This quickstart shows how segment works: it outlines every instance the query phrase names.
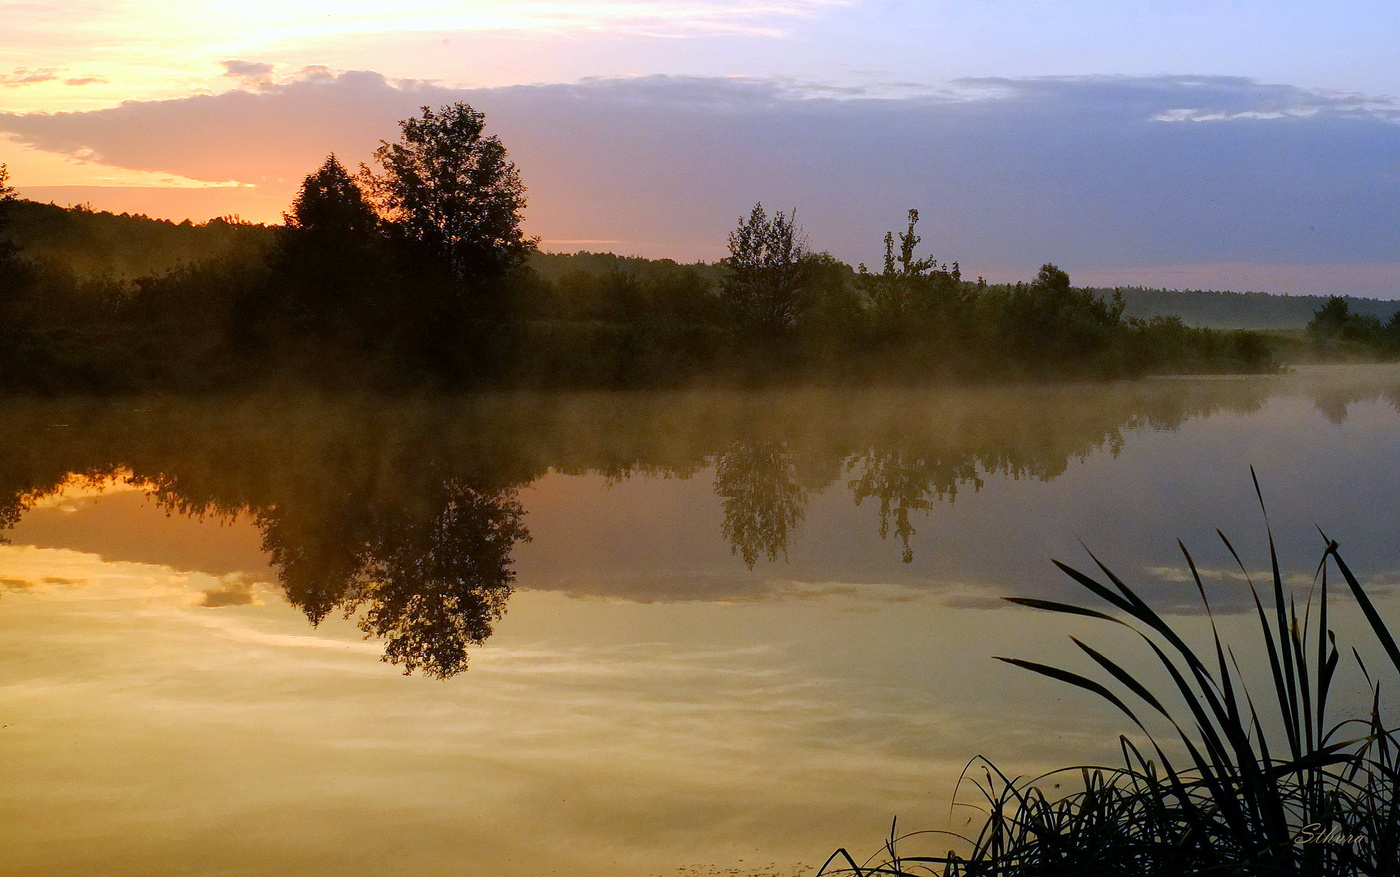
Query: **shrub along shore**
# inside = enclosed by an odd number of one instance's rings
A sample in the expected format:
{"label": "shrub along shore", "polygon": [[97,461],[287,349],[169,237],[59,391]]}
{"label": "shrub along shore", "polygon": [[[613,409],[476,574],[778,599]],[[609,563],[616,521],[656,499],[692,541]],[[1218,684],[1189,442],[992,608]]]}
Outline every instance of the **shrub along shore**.
{"label": "shrub along shore", "polygon": [[[1221,638],[1201,576],[1185,545],[1181,545],[1213,633],[1205,647],[1195,646],[1097,558],[1095,576],[1057,562],[1060,569],[1097,599],[1092,607],[1017,597],[1010,602],[1051,612],[1096,619],[1124,628],[1149,651],[1168,682],[1156,688],[1092,646],[1072,637],[1093,670],[1092,676],[1019,658],[999,658],[1106,700],[1130,720],[1139,742],[1121,736],[1121,766],[1067,768],[1032,781],[1012,779],[984,759],[979,808],[987,815],[978,834],[947,855],[902,856],[893,830],[881,854],[861,864],[844,848],[829,858],[821,874],[968,877],[1072,877],[1080,875],[1294,875],[1298,877],[1389,877],[1400,871],[1400,730],[1386,725],[1380,691],[1400,677],[1400,646],[1362,585],[1327,537],[1316,581],[1301,603],[1286,585],[1270,532],[1271,580],[1258,589],[1228,538],[1220,534],[1250,592],[1258,624],[1257,653]],[[1330,571],[1340,575],[1370,642],[1340,643],[1333,622]],[[1368,701],[1339,710],[1332,705],[1332,694],[1358,688],[1369,693]],[[1241,668],[1268,670],[1266,690],[1250,690]]]}

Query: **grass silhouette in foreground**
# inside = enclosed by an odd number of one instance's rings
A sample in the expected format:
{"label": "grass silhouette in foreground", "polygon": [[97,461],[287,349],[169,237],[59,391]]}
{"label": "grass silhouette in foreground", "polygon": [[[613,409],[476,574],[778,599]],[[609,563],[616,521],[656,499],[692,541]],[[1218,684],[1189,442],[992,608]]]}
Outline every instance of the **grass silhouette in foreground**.
{"label": "grass silhouette in foreground", "polygon": [[[1272,605],[1266,605],[1226,536],[1220,535],[1250,586],[1273,693],[1265,698],[1247,691],[1234,648],[1221,640],[1199,572],[1185,546],[1181,545],[1211,623],[1209,654],[1194,650],[1171,625],[1095,557],[1103,582],[1057,561],[1061,570],[1116,612],[1036,599],[1008,598],[1019,605],[1122,624],[1139,635],[1169,679],[1187,715],[1175,714],[1141,679],[1078,638],[1073,641],[1114,682],[1114,688],[1072,671],[1021,659],[999,659],[1097,694],[1128,716],[1147,739],[1142,748],[1122,736],[1123,767],[1072,767],[1029,781],[1012,779],[984,760],[985,779],[977,784],[985,799],[987,820],[966,854],[901,857],[893,827],[881,861],[859,865],[844,848],[833,854],[819,873],[866,875],[1142,875],[1394,875],[1400,850],[1400,812],[1395,793],[1400,771],[1400,733],[1382,723],[1379,688],[1382,675],[1400,674],[1400,647],[1332,540],[1327,540],[1315,591],[1301,607],[1285,590],[1271,531]],[[1328,617],[1328,566],[1335,566],[1353,595],[1389,665],[1373,676],[1354,647],[1352,652],[1371,690],[1371,715],[1332,721],[1327,708],[1341,657]],[[1185,756],[1171,757],[1140,716],[1154,714],[1170,728]],[[1067,796],[1051,798],[1044,789],[1076,777],[1080,788]]]}

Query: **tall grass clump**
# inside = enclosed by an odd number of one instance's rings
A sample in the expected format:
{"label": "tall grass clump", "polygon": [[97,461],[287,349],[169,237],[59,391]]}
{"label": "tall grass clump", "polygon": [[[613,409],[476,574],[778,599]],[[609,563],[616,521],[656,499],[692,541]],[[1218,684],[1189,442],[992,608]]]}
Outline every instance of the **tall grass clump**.
{"label": "tall grass clump", "polygon": [[[1093,693],[1121,711],[1141,733],[1139,745],[1121,736],[1122,766],[1065,769],[1028,781],[1009,778],[983,759],[979,787],[987,817],[977,837],[962,839],[964,851],[935,856],[900,857],[893,829],[882,855],[860,864],[843,848],[829,859],[822,874],[1020,877],[1024,875],[1394,875],[1400,872],[1400,810],[1396,800],[1400,732],[1383,724],[1380,694],[1382,677],[1400,677],[1400,649],[1376,607],[1338,552],[1338,543],[1327,538],[1313,589],[1302,603],[1286,591],[1270,530],[1271,582],[1263,598],[1227,537],[1219,534],[1247,581],[1260,634],[1261,657],[1241,654],[1221,638],[1200,574],[1185,545],[1181,545],[1210,624],[1209,646],[1194,649],[1168,622],[1092,554],[1097,578],[1058,562],[1057,566],[1109,610],[1038,599],[1009,598],[1014,604],[1121,625],[1134,633],[1162,671],[1155,691],[1140,677],[1078,638],[1070,638],[1096,668],[1097,677],[1014,657],[1001,660]],[[1369,715],[1334,717],[1331,704],[1341,653],[1329,616],[1329,571],[1340,574],[1366,621],[1363,631],[1386,656],[1381,668],[1368,669],[1356,647],[1349,650],[1369,689]],[[1267,691],[1249,691],[1241,666],[1267,670]],[[1045,790],[1072,787],[1069,795]]]}

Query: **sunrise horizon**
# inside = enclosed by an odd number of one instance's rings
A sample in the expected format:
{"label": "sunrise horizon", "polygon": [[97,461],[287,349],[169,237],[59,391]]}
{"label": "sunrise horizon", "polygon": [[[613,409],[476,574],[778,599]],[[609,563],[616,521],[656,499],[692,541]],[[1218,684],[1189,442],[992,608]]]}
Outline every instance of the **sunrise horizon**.
{"label": "sunrise horizon", "polygon": [[850,263],[879,261],[881,236],[919,208],[934,253],[994,281],[1022,279],[1050,260],[1086,283],[1400,297],[1400,266],[1389,230],[1400,224],[1400,187],[1391,158],[1400,139],[1400,84],[1377,59],[1388,57],[1383,24],[1400,16],[1380,3],[1345,18],[1295,3],[1271,12],[1191,3],[1172,12],[1084,0],[1063,14],[1035,2],[928,8],[839,0],[551,2],[522,10],[489,1],[447,4],[416,0],[389,11],[369,3],[234,7],[207,1],[159,16],[111,0],[89,0],[82,14],[59,22],[35,9],[14,14],[11,44],[0,51],[0,157],[22,197],[194,223],[225,215],[278,223],[304,177],[332,152],[354,168],[419,107],[465,101],[483,112],[519,167],[529,194],[523,227],[552,251],[597,250],[686,262],[722,259],[732,222],[756,202],[796,212],[814,247]]}

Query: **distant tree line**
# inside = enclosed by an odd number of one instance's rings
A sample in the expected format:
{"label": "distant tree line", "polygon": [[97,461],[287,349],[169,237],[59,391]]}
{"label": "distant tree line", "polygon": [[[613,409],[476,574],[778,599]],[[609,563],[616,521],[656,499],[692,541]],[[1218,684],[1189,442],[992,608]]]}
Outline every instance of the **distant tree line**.
{"label": "distant tree line", "polygon": [[[1192,289],[1171,289],[1136,287],[1092,288],[1095,294],[1111,297],[1117,291],[1126,303],[1125,315],[1149,319],[1158,316],[1180,316],[1188,325],[1222,329],[1242,328],[1279,332],[1303,331],[1319,307],[1327,303],[1329,297],[1322,295],[1303,295]],[[1374,316],[1383,322],[1391,318],[1400,306],[1398,302],[1353,296],[1344,296],[1350,312]]]}
{"label": "distant tree line", "polygon": [[281,226],[270,228],[228,217],[197,226],[23,204],[0,175],[0,213],[22,217],[32,239],[41,220],[73,244],[21,250],[25,237],[0,229],[0,385],[35,390],[123,391],[150,388],[203,391],[280,380],[335,386],[660,386],[694,382],[1001,380],[1063,376],[1114,378],[1151,372],[1265,370],[1275,367],[1273,349],[1261,334],[1192,328],[1169,316],[1145,320],[1125,316],[1123,298],[1074,287],[1066,273],[1047,263],[1032,281],[1008,285],[963,279],[960,267],[920,254],[915,210],[903,232],[886,234],[881,268],[852,267],[811,247],[792,214],[755,205],[729,235],[729,256],[715,265],[684,265],[599,254],[543,255],[520,228],[526,190],[500,139],[486,134],[483,114],[459,102],[401,122],[399,140],[381,143],[371,166],[352,173],[333,155],[305,179]]}
{"label": "distant tree line", "polygon": [[1324,358],[1374,358],[1378,356],[1389,358],[1400,356],[1400,309],[1384,321],[1373,313],[1353,311],[1347,298],[1335,295],[1329,297],[1314,313],[1306,328],[1307,333],[1315,351]]}

